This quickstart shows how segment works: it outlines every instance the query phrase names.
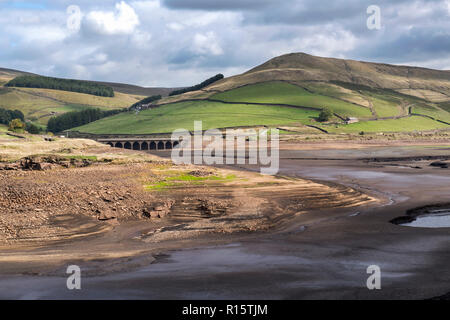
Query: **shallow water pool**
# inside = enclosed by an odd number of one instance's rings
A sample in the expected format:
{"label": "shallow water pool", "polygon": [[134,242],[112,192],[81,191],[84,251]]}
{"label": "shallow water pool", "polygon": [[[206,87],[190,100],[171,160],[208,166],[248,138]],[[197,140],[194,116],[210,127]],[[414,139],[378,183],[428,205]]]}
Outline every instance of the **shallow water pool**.
{"label": "shallow water pool", "polygon": [[424,228],[450,228],[450,212],[449,208],[444,210],[437,210],[433,211],[428,214],[422,215],[417,217],[416,220],[409,223],[401,224],[404,226]]}

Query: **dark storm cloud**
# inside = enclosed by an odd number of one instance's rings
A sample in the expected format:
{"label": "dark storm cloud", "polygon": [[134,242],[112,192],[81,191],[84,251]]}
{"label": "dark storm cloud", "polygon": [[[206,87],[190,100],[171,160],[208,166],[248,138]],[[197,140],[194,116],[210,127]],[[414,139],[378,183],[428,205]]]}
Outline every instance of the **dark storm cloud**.
{"label": "dark storm cloud", "polygon": [[357,52],[361,57],[370,57],[375,60],[389,62],[398,62],[399,60],[408,61],[425,61],[429,59],[448,58],[450,50],[450,31],[444,31],[427,28],[423,29],[417,28],[413,28],[406,32],[378,42],[370,43],[360,48]]}

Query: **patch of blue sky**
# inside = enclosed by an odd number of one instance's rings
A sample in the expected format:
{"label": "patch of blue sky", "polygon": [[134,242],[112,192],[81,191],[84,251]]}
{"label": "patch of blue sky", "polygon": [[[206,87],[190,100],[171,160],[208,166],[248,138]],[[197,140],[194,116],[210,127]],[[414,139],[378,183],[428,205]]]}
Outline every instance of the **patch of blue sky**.
{"label": "patch of blue sky", "polygon": [[8,8],[13,9],[34,10],[42,10],[47,9],[47,6],[46,1],[39,1],[41,2],[33,1],[4,1],[6,2],[0,1],[0,7],[8,9]]}

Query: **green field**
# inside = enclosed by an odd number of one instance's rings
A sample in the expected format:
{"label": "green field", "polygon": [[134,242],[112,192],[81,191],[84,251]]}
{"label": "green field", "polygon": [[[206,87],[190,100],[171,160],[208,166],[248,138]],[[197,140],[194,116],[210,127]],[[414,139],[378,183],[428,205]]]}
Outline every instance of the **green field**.
{"label": "green field", "polygon": [[412,111],[414,113],[416,113],[430,116],[436,119],[442,120],[450,123],[450,113],[441,108],[439,108],[429,105],[421,104],[417,104],[413,106]]}
{"label": "green field", "polygon": [[295,123],[310,123],[311,119],[318,116],[318,111],[297,108],[257,105],[224,104],[216,102],[201,101],[199,102],[182,102],[164,106],[150,110],[146,110],[136,114],[133,112],[124,113],[103,119],[74,129],[82,132],[93,133],[130,134],[169,133],[176,129],[182,128],[193,131],[194,121],[203,121],[203,129],[220,128],[242,126],[248,126],[267,125],[272,126]]}
{"label": "green field", "polygon": [[[306,83],[299,83],[310,91],[318,94],[332,97],[338,99],[347,101],[353,104],[358,104],[362,106],[369,107],[368,102],[371,102],[378,118],[402,116],[400,106],[403,100],[399,97],[394,95],[390,92],[380,89],[369,91],[371,90],[344,90],[344,88],[329,83],[305,82]],[[357,116],[353,114],[353,109],[350,116]]]}
{"label": "green field", "polygon": [[317,108],[321,109],[325,107],[330,108],[333,112],[343,116],[352,116],[360,118],[370,118],[372,115],[370,109],[332,97],[310,92],[298,86],[284,82],[266,82],[242,87],[214,95],[210,98],[231,102],[244,102],[259,103],[284,104]]}
{"label": "green field", "polygon": [[438,129],[450,129],[450,126],[430,119],[418,116],[412,116],[407,118],[370,121],[364,121],[347,125],[329,126],[321,126],[331,133],[356,133],[363,132],[367,133],[380,132],[400,132],[423,131]]}
{"label": "green field", "polygon": [[393,104],[385,100],[372,97],[374,98],[369,98],[371,101],[375,110],[377,117],[381,118],[390,117],[400,116],[401,112],[399,108],[396,104]]}
{"label": "green field", "polygon": [[6,135],[7,130],[8,132],[8,127],[6,125],[0,124],[0,139],[4,140],[7,139],[5,140],[10,140],[17,139],[11,136]]}

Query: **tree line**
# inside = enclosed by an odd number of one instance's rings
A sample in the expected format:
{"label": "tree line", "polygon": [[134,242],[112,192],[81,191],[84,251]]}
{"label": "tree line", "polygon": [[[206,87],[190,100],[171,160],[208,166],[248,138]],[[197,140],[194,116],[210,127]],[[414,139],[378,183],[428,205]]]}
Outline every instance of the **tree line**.
{"label": "tree line", "polygon": [[20,119],[23,123],[24,121],[24,114],[19,110],[11,110],[0,108],[0,124],[10,125],[9,124],[10,122],[15,119]]}
{"label": "tree line", "polygon": [[87,124],[94,121],[117,114],[121,112],[127,111],[127,109],[121,109],[102,111],[104,110],[90,108],[79,111],[74,111],[70,112],[51,118],[48,122],[47,127],[47,131],[55,133],[61,132],[65,130],[73,128]]}
{"label": "tree line", "polygon": [[5,86],[10,87],[16,87],[39,88],[51,89],[60,90],[83,93],[99,96],[106,97],[114,97],[114,91],[111,87],[92,82],[86,81],[68,79],[64,79],[40,76],[36,76],[22,75],[24,76],[19,76],[9,81]]}
{"label": "tree line", "polygon": [[170,93],[169,96],[172,96],[181,94],[192,91],[196,91],[204,88],[211,84],[224,78],[224,75],[222,74],[218,74],[208,79],[197,85],[186,88],[175,90]]}
{"label": "tree line", "polygon": [[141,106],[145,104],[149,104],[150,103],[161,99],[162,98],[161,95],[155,95],[143,99],[135,103],[128,108],[131,110]]}

